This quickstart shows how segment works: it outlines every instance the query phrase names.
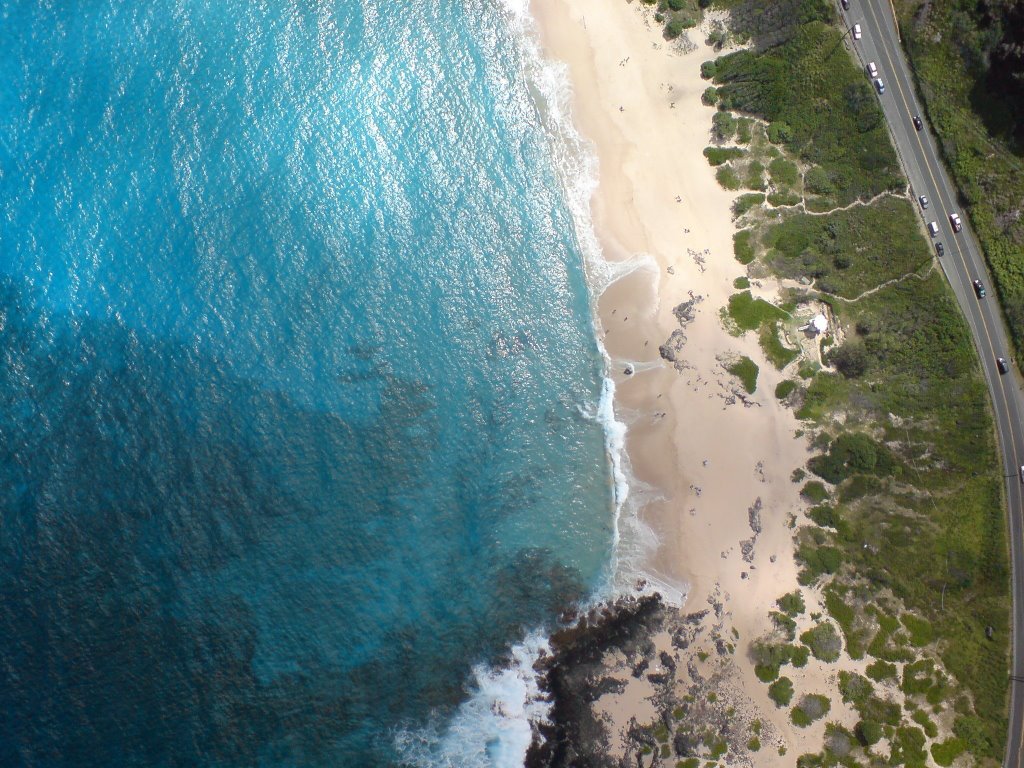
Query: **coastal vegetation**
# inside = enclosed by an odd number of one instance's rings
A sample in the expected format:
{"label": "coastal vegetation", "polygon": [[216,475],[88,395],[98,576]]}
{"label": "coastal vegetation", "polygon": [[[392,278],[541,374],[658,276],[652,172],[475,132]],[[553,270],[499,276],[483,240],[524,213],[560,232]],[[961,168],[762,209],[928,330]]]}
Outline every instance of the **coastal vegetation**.
{"label": "coastal vegetation", "polygon": [[758,366],[749,357],[743,356],[736,361],[726,366],[728,371],[739,379],[744,388],[747,393],[752,394],[756,391],[757,381],[759,370]]}
{"label": "coastal vegetation", "polygon": [[959,189],[961,201],[985,253],[1018,355],[1024,345],[1024,206],[1024,5],[1006,0],[982,0],[976,3],[955,3],[950,0],[895,0],[902,36],[929,123],[939,137],[939,147]]}
{"label": "coastal vegetation", "polygon": [[[815,691],[800,691],[781,672],[799,647],[819,664],[868,658],[867,676],[840,672],[839,695],[860,717],[855,730],[830,729],[820,753],[801,756],[798,765],[858,764],[882,746],[891,765],[948,764],[967,752],[980,764],[1001,759],[1006,727],[1009,596],[1007,549],[1001,483],[985,387],[967,327],[922,235],[874,94],[845,48],[832,6],[822,0],[784,0],[769,7],[755,0],[730,0],[729,35],[753,45],[705,64],[701,71],[715,90],[716,128],[705,157],[738,193],[733,211],[741,228],[734,239],[736,257],[752,279],[778,276],[787,282],[777,305],[744,290],[733,295],[721,318],[734,334],[757,332],[770,362],[781,368],[789,364],[771,344],[821,306],[830,318],[830,333],[795,351],[800,376],[780,393],[806,423],[815,449],[802,494],[811,506],[796,535],[802,589],[817,594],[828,615],[807,619],[787,594],[772,617],[777,633],[750,645],[759,677],[769,683],[769,695],[780,707],[798,699],[789,716],[798,727],[811,723]],[[1020,317],[1024,322],[1024,273],[1020,273]],[[748,124],[749,138],[741,143],[736,136]]]}

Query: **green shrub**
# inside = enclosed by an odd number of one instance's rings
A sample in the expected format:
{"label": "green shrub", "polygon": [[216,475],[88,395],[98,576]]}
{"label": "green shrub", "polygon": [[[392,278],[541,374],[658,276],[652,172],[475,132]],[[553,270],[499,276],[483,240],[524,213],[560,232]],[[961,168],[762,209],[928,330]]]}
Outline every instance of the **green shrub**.
{"label": "green shrub", "polygon": [[896,459],[887,447],[874,441],[870,436],[862,433],[847,432],[842,434],[830,443],[828,454],[813,457],[807,464],[812,472],[830,483],[837,485],[855,472],[885,476],[895,474],[897,467]]}
{"label": "green shrub", "polygon": [[715,61],[704,61],[701,66],[701,77],[704,79],[713,79],[715,76],[717,68]]}
{"label": "green shrub", "polygon": [[754,159],[748,166],[746,174],[745,185],[747,188],[760,191],[764,191],[766,187],[764,180],[764,175],[765,169],[762,163]]}
{"label": "green shrub", "polygon": [[[864,344],[848,342],[831,352],[828,356],[828,362],[832,365],[846,378],[859,378],[867,372],[869,365],[869,357]],[[848,261],[845,266],[850,266]]]}
{"label": "green shrub", "polygon": [[696,19],[690,16],[674,16],[666,26],[664,33],[666,38],[671,40],[679,37],[683,31],[696,25]]}
{"label": "green shrub", "polygon": [[995,746],[991,737],[986,723],[976,716],[963,715],[957,717],[954,721],[953,731],[955,735],[965,745],[966,749],[974,755],[981,755],[990,754]]}
{"label": "green shrub", "polygon": [[860,720],[855,727],[855,734],[859,742],[864,746],[871,746],[877,743],[883,737],[883,731],[882,727],[879,723],[868,720]]}
{"label": "green shrub", "polygon": [[781,677],[770,685],[768,691],[769,696],[778,707],[783,707],[789,704],[793,695],[793,688],[792,681],[786,677]]}
{"label": "green shrub", "polygon": [[776,628],[785,634],[788,640],[792,641],[795,637],[796,624],[795,620],[786,614],[776,611],[772,611],[770,615]]}
{"label": "green shrub", "polygon": [[727,311],[728,315],[739,330],[744,331],[758,330],[763,324],[786,318],[786,313],[774,305],[762,299],[753,297],[749,290],[730,295]]}
{"label": "green shrub", "polygon": [[803,668],[807,663],[809,657],[810,651],[806,646],[794,646],[790,658],[791,665],[796,668]]}
{"label": "green shrub", "polygon": [[710,86],[702,93],[702,103],[707,106],[712,106],[716,104],[718,100],[718,91],[714,86]]}
{"label": "green shrub", "polygon": [[966,746],[963,740],[953,737],[939,743],[933,743],[931,747],[931,754],[937,765],[947,768],[965,751]]}
{"label": "green shrub", "polygon": [[750,286],[750,281],[748,277],[744,276],[741,276],[736,278],[733,282],[733,287],[739,290],[748,289]]}
{"label": "green shrub", "polygon": [[712,122],[712,128],[714,136],[720,141],[725,141],[731,139],[735,133],[737,126],[737,122],[735,117],[730,112],[720,110],[715,113]]}
{"label": "green shrub", "polygon": [[903,614],[900,619],[909,632],[911,644],[917,647],[923,647],[929,645],[934,639],[934,634],[932,626],[927,620],[910,614]]}
{"label": "green shrub", "polygon": [[797,552],[797,557],[805,566],[801,572],[799,579],[801,584],[808,585],[812,583],[820,576],[824,574],[832,574],[838,571],[842,564],[842,552],[838,548],[830,546],[816,546],[802,543]]}
{"label": "green shrub", "polygon": [[767,195],[767,199],[768,203],[775,207],[795,206],[802,201],[802,197],[796,192],[773,192]]}
{"label": "green shrub", "polygon": [[719,166],[733,159],[742,157],[746,154],[745,150],[735,147],[719,147],[709,146],[704,149],[703,153],[711,166]]}
{"label": "green shrub", "polygon": [[938,733],[938,729],[935,723],[930,719],[925,711],[918,710],[913,713],[912,718],[917,724],[921,726],[927,736],[933,739],[937,737]]}
{"label": "green shrub", "polygon": [[777,667],[788,662],[790,657],[790,650],[791,646],[784,644],[768,642],[763,640],[753,642],[750,648],[750,655],[755,664],[766,666],[773,666]]}
{"label": "green shrub", "polygon": [[924,734],[919,728],[911,726],[898,727],[890,741],[891,749],[890,764],[895,765],[902,764],[924,766],[927,759],[927,753],[924,748],[926,740]]}
{"label": "green shrub", "polygon": [[780,338],[781,326],[777,322],[763,324],[759,332],[759,343],[767,358],[777,370],[782,370],[800,355],[799,350],[792,349],[783,345]]}
{"label": "green shrub", "polygon": [[857,710],[862,719],[878,722],[887,725],[896,726],[902,721],[902,711],[897,703],[875,696],[870,696]]}
{"label": "green shrub", "polygon": [[819,167],[815,167],[808,170],[804,177],[804,185],[806,190],[811,193],[826,196],[832,196],[835,192],[835,187],[828,173],[824,168]]}
{"label": "green shrub", "polygon": [[767,136],[770,142],[774,144],[786,144],[792,142],[793,134],[791,127],[787,124],[783,122],[774,122],[769,124],[767,131]]}
{"label": "green shrub", "polygon": [[770,683],[778,678],[780,669],[778,666],[773,666],[755,665],[754,670],[758,679],[766,683]]}
{"label": "green shrub", "polygon": [[817,625],[801,634],[800,640],[809,647],[811,652],[817,659],[827,662],[833,662],[838,660],[842,646],[842,640],[832,624],[826,622]]}
{"label": "green shrub", "polygon": [[809,694],[802,697],[797,705],[791,710],[791,721],[799,727],[805,727],[825,716],[830,710],[830,701],[828,697],[820,694]]}
{"label": "green shrub", "polygon": [[759,370],[757,365],[748,357],[742,356],[738,361],[727,366],[728,372],[737,377],[740,381],[747,392],[751,394],[756,391],[757,381]]}
{"label": "green shrub", "polygon": [[753,120],[746,117],[740,117],[738,121],[736,139],[737,143],[748,145],[752,140],[752,132]]}
{"label": "green shrub", "polygon": [[840,518],[837,510],[833,507],[829,505],[819,505],[808,510],[808,515],[813,522],[822,527],[838,528]]}
{"label": "green shrub", "polygon": [[747,746],[748,750],[752,752],[756,752],[760,750],[761,746],[759,738],[755,736],[748,741]]}
{"label": "green shrub", "polygon": [[826,608],[839,625],[846,642],[847,652],[853,660],[864,658],[866,641],[866,634],[864,630],[855,627],[856,614],[854,608],[849,605],[846,600],[846,592],[838,589],[834,586],[829,586],[825,592],[825,602]]}
{"label": "green shrub", "polygon": [[896,680],[898,671],[895,665],[882,660],[877,660],[868,665],[866,671],[867,677],[879,682],[890,679]]}
{"label": "green shrub", "polygon": [[738,197],[734,202],[732,207],[733,215],[737,218],[743,215],[756,205],[761,205],[765,200],[765,193],[748,193]]}
{"label": "green shrub", "polygon": [[782,381],[776,386],[775,393],[775,397],[781,400],[786,398],[796,389],[797,385],[795,381],[786,379]]}
{"label": "green shrub", "polygon": [[813,480],[807,482],[800,491],[800,495],[806,500],[812,503],[819,503],[829,498],[829,492],[820,481]]}
{"label": "green shrub", "polygon": [[740,263],[745,265],[750,263],[755,258],[755,254],[752,241],[753,231],[749,229],[745,229],[737,232],[733,235],[735,257]]}
{"label": "green shrub", "polygon": [[796,185],[799,179],[799,172],[796,164],[789,160],[783,157],[778,157],[771,161],[769,165],[769,172],[774,185],[781,188],[786,187],[792,187]]}
{"label": "green shrub", "polygon": [[926,693],[933,683],[934,662],[930,659],[920,659],[920,660],[906,664],[903,669],[901,688],[904,692],[909,695]]}
{"label": "green shrub", "polygon": [[735,171],[730,165],[722,165],[716,172],[716,178],[718,182],[724,189],[731,190],[736,190],[740,188],[741,184],[740,180]]}
{"label": "green shrub", "polygon": [[856,709],[861,709],[874,693],[874,689],[870,681],[860,674],[844,670],[839,673],[839,690],[844,702],[853,704]]}
{"label": "green shrub", "polygon": [[796,616],[804,613],[805,609],[805,603],[802,594],[799,590],[788,593],[777,599],[776,603],[783,612],[790,616]]}

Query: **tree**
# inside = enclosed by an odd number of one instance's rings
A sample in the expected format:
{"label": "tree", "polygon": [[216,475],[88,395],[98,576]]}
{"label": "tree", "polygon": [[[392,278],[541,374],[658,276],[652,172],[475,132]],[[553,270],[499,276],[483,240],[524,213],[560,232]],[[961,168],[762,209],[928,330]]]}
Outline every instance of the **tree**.
{"label": "tree", "polygon": [[830,361],[843,376],[848,379],[859,378],[867,371],[869,362],[867,351],[862,344],[847,343],[831,353]]}
{"label": "tree", "polygon": [[864,746],[870,746],[875,744],[882,738],[883,732],[880,724],[870,720],[863,720],[858,722],[855,728],[855,734],[859,742]]}

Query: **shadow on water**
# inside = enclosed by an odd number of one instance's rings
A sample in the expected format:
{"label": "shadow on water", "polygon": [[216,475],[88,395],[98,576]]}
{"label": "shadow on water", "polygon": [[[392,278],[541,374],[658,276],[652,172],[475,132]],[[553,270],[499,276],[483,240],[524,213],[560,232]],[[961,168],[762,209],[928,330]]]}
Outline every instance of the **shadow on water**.
{"label": "shadow on water", "polygon": [[520,628],[543,623],[582,592],[579,578],[541,550],[496,551],[487,534],[520,500],[513,491],[522,477],[480,492],[468,466],[446,501],[425,512],[417,508],[418,461],[431,436],[432,391],[382,371],[379,417],[318,412],[233,375],[224,362],[110,322],[40,315],[37,296],[0,277],[0,762],[6,766],[383,765],[391,759],[390,725],[420,722],[460,701],[471,663],[496,656]]}

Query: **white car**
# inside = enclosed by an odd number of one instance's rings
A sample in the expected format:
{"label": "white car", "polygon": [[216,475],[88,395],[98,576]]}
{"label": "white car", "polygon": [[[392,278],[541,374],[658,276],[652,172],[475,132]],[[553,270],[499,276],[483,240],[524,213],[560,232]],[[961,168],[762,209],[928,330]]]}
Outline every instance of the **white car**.
{"label": "white car", "polygon": [[867,66],[867,71],[869,75],[872,79],[876,78],[878,75],[877,65],[873,62],[869,62]]}
{"label": "white car", "polygon": [[957,213],[951,213],[949,216],[950,221],[953,228],[954,232],[960,232],[962,229],[962,223],[960,217]]}
{"label": "white car", "polygon": [[919,201],[922,209],[927,209],[929,205],[929,201],[927,197],[923,195],[919,196]]}
{"label": "white car", "polygon": [[939,233],[939,227],[936,221],[931,221],[928,225],[928,230],[932,237],[936,237]]}
{"label": "white car", "polygon": [[860,24],[855,24],[852,29],[852,32],[854,40],[860,40],[862,37],[862,32]]}

